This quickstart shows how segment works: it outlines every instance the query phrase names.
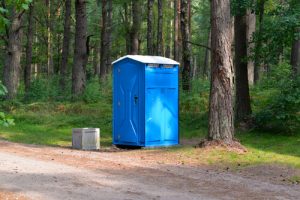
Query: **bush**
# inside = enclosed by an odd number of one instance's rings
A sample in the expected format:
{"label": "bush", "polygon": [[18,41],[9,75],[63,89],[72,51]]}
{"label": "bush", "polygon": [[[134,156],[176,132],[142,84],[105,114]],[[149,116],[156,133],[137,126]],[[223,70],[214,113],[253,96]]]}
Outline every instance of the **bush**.
{"label": "bush", "polygon": [[[14,124],[14,120],[10,118],[9,118],[2,112],[0,112],[0,126],[7,126],[12,125]],[[0,97],[4,96],[7,92],[6,88],[5,87],[1,82],[0,80]]]}
{"label": "bush", "polygon": [[61,101],[62,100],[69,100],[71,96],[71,91],[69,81],[67,81],[67,85],[65,91],[61,91],[60,87],[59,86],[59,76],[54,76],[54,77],[50,79],[43,77],[39,77],[35,79],[32,81],[30,90],[26,97],[27,102],[28,101],[48,101],[52,100],[57,101],[57,100]]}
{"label": "bush", "polygon": [[94,103],[99,102],[99,101],[101,97],[100,85],[99,80],[98,78],[92,78],[87,82],[85,91],[83,96],[83,100],[87,103]]}
{"label": "bush", "polygon": [[268,103],[265,107],[260,109],[255,115],[255,120],[258,128],[262,129],[266,129],[279,132],[288,132],[290,133],[300,129],[300,80],[299,78],[295,80],[291,78],[291,68],[286,69],[287,64],[283,66],[279,66],[272,71],[267,80],[263,80],[262,84],[264,88],[267,84],[270,87],[276,88],[278,91],[274,95],[269,97],[267,101]]}

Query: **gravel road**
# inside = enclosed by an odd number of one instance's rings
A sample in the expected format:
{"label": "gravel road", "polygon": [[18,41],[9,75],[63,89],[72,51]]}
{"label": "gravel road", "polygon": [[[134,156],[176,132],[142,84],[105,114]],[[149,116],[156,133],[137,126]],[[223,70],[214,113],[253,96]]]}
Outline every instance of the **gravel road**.
{"label": "gravel road", "polygon": [[[230,172],[225,172],[207,167],[189,166],[159,163],[155,162],[145,155],[143,150],[138,150],[131,152],[96,152],[76,151],[71,149],[17,144],[4,141],[0,141],[0,197],[4,199],[34,199],[65,200],[70,199],[74,200],[78,199],[98,199],[128,199],[171,200],[209,199],[299,199],[300,195],[300,185],[282,184],[258,178],[236,173]],[[137,156],[142,154],[144,157]]]}

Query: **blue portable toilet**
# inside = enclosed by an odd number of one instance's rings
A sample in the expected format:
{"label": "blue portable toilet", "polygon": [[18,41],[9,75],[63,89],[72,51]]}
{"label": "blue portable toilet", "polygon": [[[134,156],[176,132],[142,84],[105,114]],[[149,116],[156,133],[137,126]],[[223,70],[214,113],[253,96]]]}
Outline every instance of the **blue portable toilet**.
{"label": "blue portable toilet", "polygon": [[178,111],[179,96],[178,87],[178,83],[179,63],[173,60],[167,58],[155,56],[127,55],[113,62],[113,145],[119,145],[149,147],[169,146],[179,144]]}

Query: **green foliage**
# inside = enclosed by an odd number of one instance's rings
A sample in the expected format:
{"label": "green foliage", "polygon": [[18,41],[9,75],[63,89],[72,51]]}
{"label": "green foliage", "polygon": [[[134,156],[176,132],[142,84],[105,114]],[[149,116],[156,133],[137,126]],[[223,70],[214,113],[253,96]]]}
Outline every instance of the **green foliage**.
{"label": "green foliage", "polygon": [[[10,118],[9,118],[2,112],[0,112],[0,126],[6,126],[6,127],[10,125],[14,125],[14,120]],[[7,91],[4,85],[3,86],[0,80],[0,97],[5,95],[7,92]]]}
{"label": "green foliage", "polygon": [[87,84],[84,95],[83,96],[83,100],[87,103],[94,103],[99,102],[99,101],[101,97],[101,92],[100,88],[99,79],[97,78],[93,78],[87,82]]}
{"label": "green foliage", "polygon": [[278,66],[273,69],[268,77],[265,77],[261,84],[260,90],[268,85],[269,89],[272,85],[272,88],[278,91],[267,99],[267,105],[262,108],[255,115],[256,123],[260,129],[266,129],[279,132],[287,132],[291,133],[295,132],[300,129],[300,79],[295,80],[291,78],[291,68],[288,64],[284,64]]}
{"label": "green foliage", "polygon": [[31,87],[25,99],[31,102],[38,101],[45,101],[62,100],[66,100],[70,99],[70,88],[67,88],[66,91],[60,91],[59,84],[59,78],[58,76],[49,79],[47,78],[39,77],[33,80],[31,84]]}

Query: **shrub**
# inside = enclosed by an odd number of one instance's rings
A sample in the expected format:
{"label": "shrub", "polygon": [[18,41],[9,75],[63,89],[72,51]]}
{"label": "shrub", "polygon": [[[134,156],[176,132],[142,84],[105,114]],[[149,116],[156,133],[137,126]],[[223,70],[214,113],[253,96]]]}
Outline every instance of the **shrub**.
{"label": "shrub", "polygon": [[86,85],[85,91],[83,95],[83,100],[87,103],[94,103],[99,102],[99,101],[101,97],[100,85],[99,80],[98,78],[93,78],[89,80],[88,81]]}
{"label": "shrub", "polygon": [[300,82],[299,77],[296,81],[290,78],[283,77],[280,83],[277,85],[279,92],[272,96],[268,100],[268,105],[259,111],[255,115],[255,120],[258,128],[265,129],[269,129],[275,131],[294,132],[300,128]]}
{"label": "shrub", "polygon": [[[14,120],[10,118],[9,118],[2,112],[0,112],[0,126],[7,126],[12,125],[14,124]],[[0,97],[4,96],[7,92],[6,88],[5,87],[1,82],[0,80]]]}

